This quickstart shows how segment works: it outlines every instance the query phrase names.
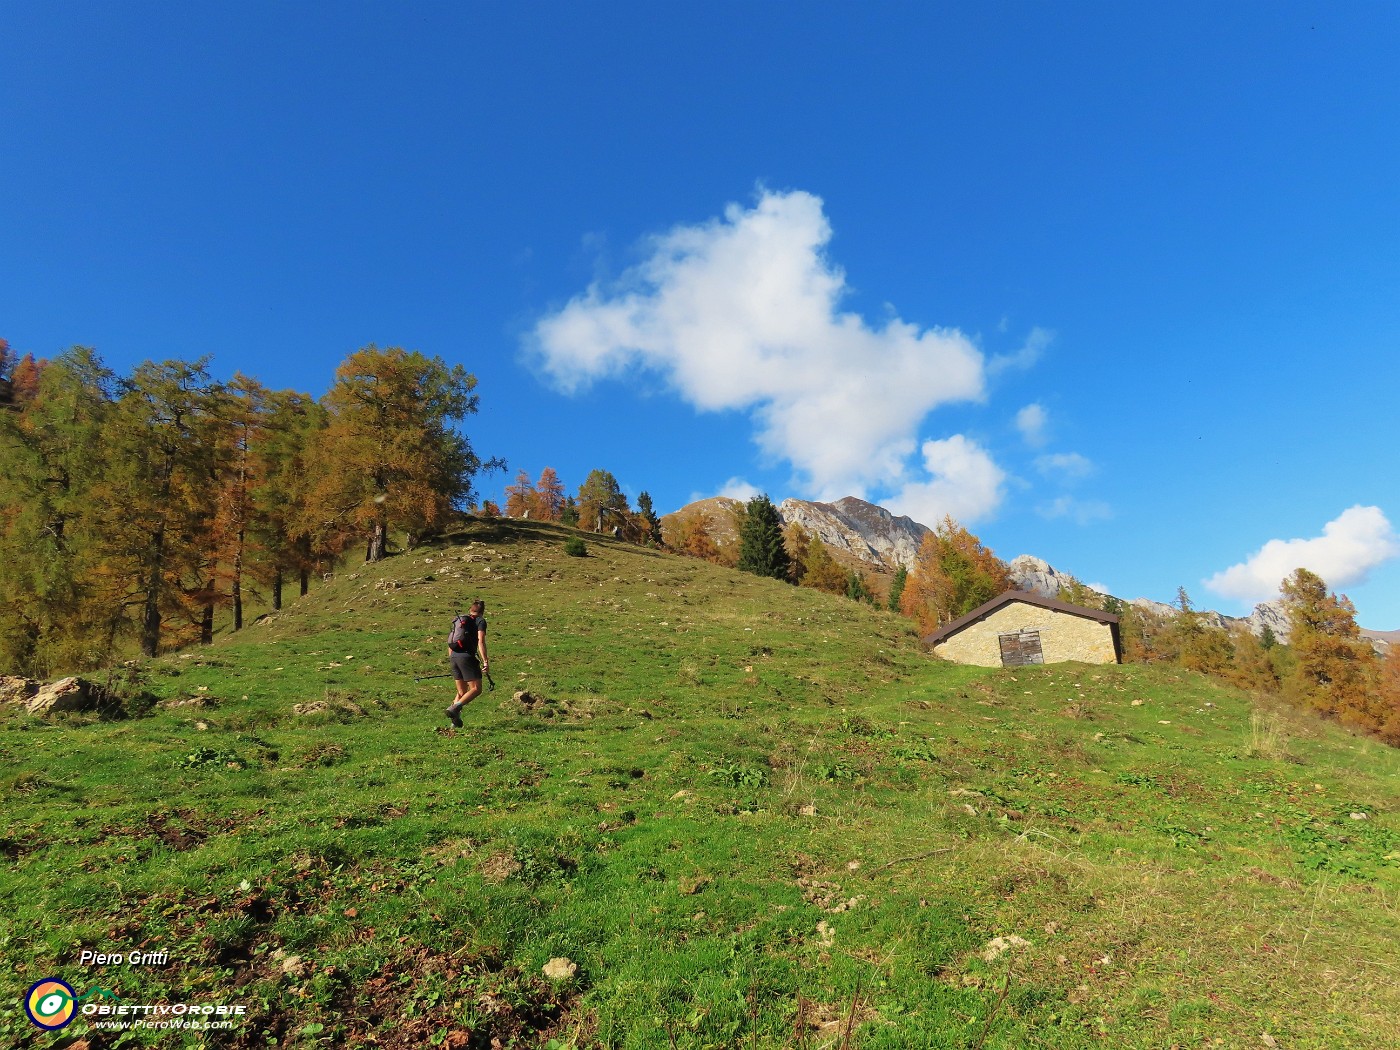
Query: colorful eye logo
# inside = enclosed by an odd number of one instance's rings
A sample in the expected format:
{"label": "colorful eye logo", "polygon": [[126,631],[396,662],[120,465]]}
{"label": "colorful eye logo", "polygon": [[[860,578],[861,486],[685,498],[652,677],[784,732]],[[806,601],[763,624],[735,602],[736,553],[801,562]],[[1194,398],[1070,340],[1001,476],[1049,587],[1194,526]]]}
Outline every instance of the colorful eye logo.
{"label": "colorful eye logo", "polygon": [[33,1024],[44,1030],[56,1031],[67,1026],[74,1019],[76,996],[72,987],[62,980],[55,978],[47,978],[35,983],[28,991],[25,1002],[26,1013]]}

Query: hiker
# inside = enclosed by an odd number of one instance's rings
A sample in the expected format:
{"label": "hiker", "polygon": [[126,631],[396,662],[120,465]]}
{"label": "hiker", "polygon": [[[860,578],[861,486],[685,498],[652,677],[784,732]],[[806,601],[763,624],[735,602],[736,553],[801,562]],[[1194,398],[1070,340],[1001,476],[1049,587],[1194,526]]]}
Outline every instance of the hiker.
{"label": "hiker", "polygon": [[467,615],[456,617],[449,637],[448,652],[456,687],[456,699],[444,712],[455,727],[461,728],[460,710],[481,693],[483,672],[489,669],[486,639],[487,623],[484,616],[485,601],[478,599],[473,602]]}

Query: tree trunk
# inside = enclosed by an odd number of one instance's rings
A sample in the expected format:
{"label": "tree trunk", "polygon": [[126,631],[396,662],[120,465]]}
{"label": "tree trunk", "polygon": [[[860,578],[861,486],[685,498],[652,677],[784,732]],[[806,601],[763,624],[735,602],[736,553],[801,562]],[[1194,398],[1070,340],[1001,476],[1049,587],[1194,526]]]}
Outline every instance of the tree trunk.
{"label": "tree trunk", "polygon": [[385,550],[386,534],[385,524],[381,521],[376,521],[367,549],[366,562],[376,562],[383,559]]}
{"label": "tree trunk", "polygon": [[275,571],[272,587],[272,603],[274,612],[282,610],[282,599],[283,577],[282,569],[279,567]]}
{"label": "tree trunk", "polygon": [[309,589],[309,581],[312,564],[311,549],[311,541],[309,536],[303,535],[298,538],[300,595],[305,596]]}
{"label": "tree trunk", "polygon": [[160,600],[164,555],[164,528],[162,525],[152,539],[150,565],[145,595],[141,637],[141,651],[146,657],[153,658],[158,654],[161,628]]}
{"label": "tree trunk", "polygon": [[200,644],[205,645],[212,644],[214,624],[214,609],[213,602],[205,603],[202,615],[201,623]]}
{"label": "tree trunk", "polygon": [[[242,566],[243,555],[246,543],[246,528],[242,520],[243,514],[240,506],[232,570],[231,595],[233,605],[234,619],[234,631],[241,630],[243,623],[243,614],[241,588]],[[241,476],[240,484],[244,483]]]}

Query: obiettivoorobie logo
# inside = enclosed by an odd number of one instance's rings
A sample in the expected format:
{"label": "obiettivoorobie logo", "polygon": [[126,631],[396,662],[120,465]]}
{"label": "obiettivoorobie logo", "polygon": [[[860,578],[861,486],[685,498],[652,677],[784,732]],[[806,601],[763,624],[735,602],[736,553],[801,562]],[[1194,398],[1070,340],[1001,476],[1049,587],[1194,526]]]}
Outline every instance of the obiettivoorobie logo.
{"label": "obiettivoorobie logo", "polygon": [[71,985],[61,979],[52,977],[43,979],[33,984],[26,995],[24,1004],[27,1015],[34,1025],[47,1031],[58,1031],[71,1023],[77,1013],[77,1005],[95,996],[116,1000],[117,996],[107,989],[93,988],[81,996],[77,995]]}

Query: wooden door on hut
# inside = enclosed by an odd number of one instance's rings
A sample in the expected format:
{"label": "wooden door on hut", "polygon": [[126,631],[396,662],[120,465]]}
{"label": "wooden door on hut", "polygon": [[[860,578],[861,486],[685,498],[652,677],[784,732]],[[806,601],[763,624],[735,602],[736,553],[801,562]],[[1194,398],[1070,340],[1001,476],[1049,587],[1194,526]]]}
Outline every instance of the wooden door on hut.
{"label": "wooden door on hut", "polygon": [[1044,659],[1039,630],[1022,630],[1017,632],[1000,634],[998,638],[1003,667],[1011,667],[1044,664]]}

